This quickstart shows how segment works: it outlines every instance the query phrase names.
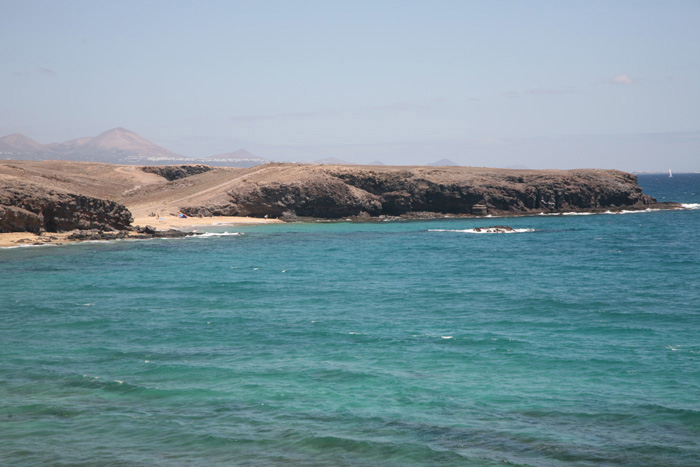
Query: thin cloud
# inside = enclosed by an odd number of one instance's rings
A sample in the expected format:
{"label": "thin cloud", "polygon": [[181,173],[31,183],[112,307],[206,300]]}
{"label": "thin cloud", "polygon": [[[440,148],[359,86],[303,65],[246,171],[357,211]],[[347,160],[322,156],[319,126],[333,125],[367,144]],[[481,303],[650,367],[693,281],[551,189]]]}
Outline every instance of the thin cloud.
{"label": "thin cloud", "polygon": [[21,77],[27,77],[35,75],[47,76],[48,77],[54,77],[58,74],[52,69],[40,66],[37,66],[36,69],[29,71],[16,71],[12,73],[14,76]]}
{"label": "thin cloud", "polygon": [[230,117],[231,121],[248,123],[260,121],[291,119],[301,119],[312,118],[327,117],[336,115],[338,112],[330,110],[325,111],[315,111],[305,112],[287,113],[264,115],[256,115],[234,116]]}
{"label": "thin cloud", "polygon": [[553,95],[570,94],[578,92],[574,88],[570,87],[563,89],[541,88],[528,89],[523,92],[533,95]]}
{"label": "thin cloud", "polygon": [[594,83],[595,84],[619,85],[625,86],[634,84],[638,82],[638,80],[632,78],[626,74],[619,74],[610,79],[605,80]]}
{"label": "thin cloud", "polygon": [[53,70],[45,67],[39,66],[38,69],[38,73],[44,75],[54,76],[58,74]]}
{"label": "thin cloud", "polygon": [[369,108],[360,109],[360,111],[369,111],[392,112],[402,112],[414,110],[427,110],[431,108],[430,104],[412,103],[403,101],[384,105],[368,107]]}
{"label": "thin cloud", "polygon": [[434,105],[438,105],[442,103],[449,102],[447,99],[436,99],[431,103],[418,103],[403,101],[380,105],[352,109],[348,109],[340,111],[334,110],[330,110],[286,113],[262,115],[250,115],[233,116],[229,119],[234,122],[249,123],[263,121],[275,120],[325,118],[334,117],[347,113],[385,112],[396,113],[411,111],[426,111],[431,109]]}
{"label": "thin cloud", "polygon": [[404,111],[409,110],[414,106],[407,102],[397,102],[389,104],[377,106],[373,106],[364,110],[375,111]]}
{"label": "thin cloud", "polygon": [[511,99],[520,97],[520,92],[511,90],[502,94],[505,97]]}

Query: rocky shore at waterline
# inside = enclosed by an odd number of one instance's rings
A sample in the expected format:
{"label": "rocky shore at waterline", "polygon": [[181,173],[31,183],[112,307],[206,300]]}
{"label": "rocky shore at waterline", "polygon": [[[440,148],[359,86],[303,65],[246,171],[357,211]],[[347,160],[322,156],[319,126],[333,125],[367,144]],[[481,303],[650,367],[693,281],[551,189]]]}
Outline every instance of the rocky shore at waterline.
{"label": "rocky shore at waterline", "polygon": [[[195,225],[215,224],[221,215],[228,221],[329,221],[379,221],[459,217],[514,216],[679,208],[675,203],[660,203],[642,192],[635,175],[615,170],[586,169],[576,170],[515,170],[465,167],[351,166],[344,165],[267,164],[250,168],[226,168],[202,166],[134,166],[56,161],[1,161],[0,166],[0,232],[25,232],[35,234],[54,234],[70,232],[71,241],[181,236],[180,230],[163,231]],[[154,227],[138,230],[133,226],[135,217],[140,225],[153,222]],[[181,222],[184,214],[190,217],[187,224]]]}

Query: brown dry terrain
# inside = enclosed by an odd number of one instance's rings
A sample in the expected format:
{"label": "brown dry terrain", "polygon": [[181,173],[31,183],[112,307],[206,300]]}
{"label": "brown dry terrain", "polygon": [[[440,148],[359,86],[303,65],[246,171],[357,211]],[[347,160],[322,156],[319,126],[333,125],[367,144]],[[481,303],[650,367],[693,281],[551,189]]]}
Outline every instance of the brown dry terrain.
{"label": "brown dry terrain", "polygon": [[[0,231],[63,231],[72,229],[124,229],[134,216],[136,225],[154,224],[157,228],[231,221],[245,217],[296,219],[300,217],[330,218],[392,216],[418,217],[450,214],[463,215],[477,214],[518,215],[540,212],[591,211],[614,209],[638,209],[655,205],[656,200],[642,193],[634,175],[614,170],[519,170],[461,167],[310,165],[300,164],[269,164],[246,168],[216,168],[200,165],[178,166],[139,166],[84,162],[54,161],[0,161]],[[175,215],[181,212],[210,220],[178,219]],[[224,220],[214,216],[229,216]]]}
{"label": "brown dry terrain", "polygon": [[462,167],[323,166],[296,164],[269,164],[248,168],[213,168],[205,172],[170,180],[156,173],[145,172],[141,166],[61,161],[0,161],[0,178],[5,181],[14,179],[34,183],[44,188],[69,192],[123,203],[137,219],[155,213],[165,216],[185,209],[192,213],[244,215],[260,216],[281,214],[285,210],[318,217],[339,217],[358,213],[362,210],[371,214],[402,214],[413,211],[425,211],[469,214],[472,204],[485,203],[491,211],[514,211],[571,209],[652,204],[654,200],[642,194],[634,176],[619,171],[603,170],[516,170]]}
{"label": "brown dry terrain", "polygon": [[206,202],[210,199],[215,199],[215,194],[219,194],[216,188],[224,185],[238,172],[246,169],[220,168],[204,177],[191,177],[187,181],[179,180],[170,182],[162,176],[144,171],[142,166],[104,164],[102,163],[63,161],[0,161],[0,179],[5,186],[11,182],[21,182],[34,184],[48,190],[81,194],[87,196],[114,201],[124,205],[129,209],[135,218],[145,217],[154,212],[159,213],[163,216],[178,213],[182,203]]}

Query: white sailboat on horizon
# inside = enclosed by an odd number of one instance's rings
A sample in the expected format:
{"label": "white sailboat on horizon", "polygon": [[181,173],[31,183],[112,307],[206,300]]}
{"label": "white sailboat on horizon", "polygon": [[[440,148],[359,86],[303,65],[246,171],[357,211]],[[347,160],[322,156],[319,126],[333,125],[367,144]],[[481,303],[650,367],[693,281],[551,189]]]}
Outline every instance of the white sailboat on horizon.
{"label": "white sailboat on horizon", "polygon": [[673,177],[671,169],[669,169],[669,178],[672,178]]}

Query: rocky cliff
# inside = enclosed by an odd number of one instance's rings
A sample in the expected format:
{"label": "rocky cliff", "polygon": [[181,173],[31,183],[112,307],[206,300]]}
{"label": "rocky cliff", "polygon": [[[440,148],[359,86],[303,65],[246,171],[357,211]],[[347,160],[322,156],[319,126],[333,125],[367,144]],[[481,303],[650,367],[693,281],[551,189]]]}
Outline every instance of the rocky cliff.
{"label": "rocky cliff", "polygon": [[182,206],[182,211],[190,215],[287,216],[291,215],[322,218],[338,218],[356,216],[405,215],[413,213],[458,214],[483,213],[483,207],[491,214],[525,214],[533,212],[557,212],[638,207],[656,204],[655,199],[643,194],[634,175],[614,170],[596,170],[544,171],[493,169],[458,167],[377,167],[321,166],[290,164],[269,164],[238,178],[227,186],[226,199],[219,199],[216,203]]}
{"label": "rocky cliff", "polygon": [[147,173],[153,173],[162,177],[169,181],[177,180],[202,173],[212,170],[212,167],[206,165],[194,164],[192,165],[168,166],[145,166],[140,169]]}
{"label": "rocky cliff", "polygon": [[518,170],[460,167],[353,166],[333,165],[269,164],[248,168],[227,168],[200,166],[173,166],[143,167],[77,162],[42,161],[38,162],[0,161],[0,231],[54,231],[80,229],[125,229],[131,221],[131,212],[138,218],[156,212],[166,216],[181,212],[196,216],[231,215],[293,219],[297,217],[330,218],[381,216],[432,217],[447,215],[517,215],[574,211],[597,211],[611,209],[638,209],[651,206],[657,201],[642,193],[635,176],[615,170]]}
{"label": "rocky cliff", "polygon": [[120,230],[128,228],[132,220],[131,213],[122,205],[112,201],[56,190],[51,190],[25,180],[3,179],[0,188],[0,232],[56,232],[83,229]]}

